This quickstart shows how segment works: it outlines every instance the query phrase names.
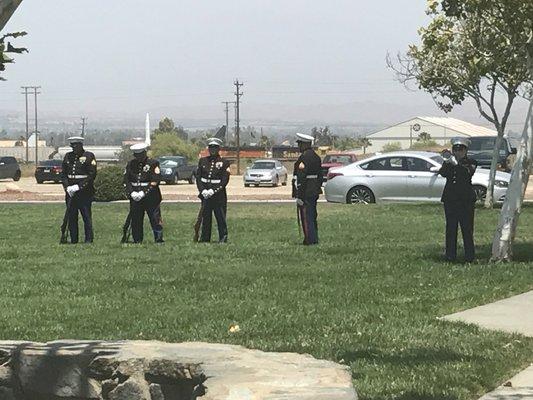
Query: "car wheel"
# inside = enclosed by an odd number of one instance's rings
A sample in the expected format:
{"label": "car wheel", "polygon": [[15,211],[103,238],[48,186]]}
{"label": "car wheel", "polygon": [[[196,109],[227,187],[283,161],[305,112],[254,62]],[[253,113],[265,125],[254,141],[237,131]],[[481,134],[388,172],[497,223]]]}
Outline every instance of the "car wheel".
{"label": "car wheel", "polygon": [[42,180],[37,180],[39,179],[36,180],[37,184],[43,184],[44,181]]}
{"label": "car wheel", "polygon": [[177,173],[174,178],[173,184],[177,184],[175,185],[179,184],[179,181],[180,179]]}
{"label": "car wheel", "polygon": [[196,178],[194,174],[192,174],[188,181],[189,184],[195,184],[196,182]]}
{"label": "car wheel", "polygon": [[279,183],[279,178],[280,177],[276,176],[275,180],[273,180],[272,186],[275,187],[277,187]]}
{"label": "car wheel", "polygon": [[170,180],[166,180],[165,183],[167,185],[171,185],[175,182],[171,180]]}
{"label": "car wheel", "polygon": [[483,187],[485,186],[478,185],[474,185],[473,188],[475,195],[477,204],[478,203],[483,203],[485,200],[487,192],[487,188]]}
{"label": "car wheel", "polygon": [[250,187],[250,184],[246,184],[245,182],[244,187]]}
{"label": "car wheel", "polygon": [[347,195],[347,204],[366,204],[375,203],[375,197],[371,190],[366,187],[362,186],[357,186],[351,189],[350,189]]}
{"label": "car wheel", "polygon": [[287,186],[287,175],[282,183],[282,186]]}
{"label": "car wheel", "polygon": [[21,171],[19,170],[17,171],[16,172],[13,178],[14,181],[19,181],[21,177]]}

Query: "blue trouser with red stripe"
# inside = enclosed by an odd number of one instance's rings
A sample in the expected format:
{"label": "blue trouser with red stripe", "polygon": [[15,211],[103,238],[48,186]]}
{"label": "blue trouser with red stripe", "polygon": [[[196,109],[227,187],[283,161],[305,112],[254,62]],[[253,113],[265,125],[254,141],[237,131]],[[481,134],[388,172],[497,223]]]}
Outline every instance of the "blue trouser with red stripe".
{"label": "blue trouser with red stripe", "polygon": [[298,206],[298,210],[300,217],[302,228],[304,235],[304,244],[307,245],[318,244],[319,240],[318,235],[317,210],[317,206],[318,196],[315,196],[304,198],[304,206]]}

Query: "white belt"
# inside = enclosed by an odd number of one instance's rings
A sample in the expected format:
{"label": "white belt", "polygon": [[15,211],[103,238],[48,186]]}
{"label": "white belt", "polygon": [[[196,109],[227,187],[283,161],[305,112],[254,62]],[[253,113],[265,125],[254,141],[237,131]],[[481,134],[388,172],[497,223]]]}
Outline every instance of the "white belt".
{"label": "white belt", "polygon": [[306,178],[310,179],[314,179],[318,178],[318,175],[307,175]]}
{"label": "white belt", "polygon": [[221,180],[219,179],[211,179],[201,178],[201,181],[205,183],[221,183]]}
{"label": "white belt", "polygon": [[135,187],[145,187],[149,185],[149,182],[142,182],[138,183],[136,182],[132,182],[131,185]]}
{"label": "white belt", "polygon": [[86,175],[68,175],[68,178],[71,179],[81,179],[88,178],[88,176]]}

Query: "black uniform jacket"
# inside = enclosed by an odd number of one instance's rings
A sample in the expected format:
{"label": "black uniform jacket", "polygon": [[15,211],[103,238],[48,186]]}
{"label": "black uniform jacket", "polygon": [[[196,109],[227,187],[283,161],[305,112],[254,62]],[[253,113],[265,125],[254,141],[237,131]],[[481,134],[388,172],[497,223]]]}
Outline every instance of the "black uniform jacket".
{"label": "black uniform jacket", "polygon": [[94,186],[94,182],[97,171],[97,165],[95,157],[92,152],[84,151],[79,155],[71,151],[65,155],[62,165],[62,183],[64,188],[77,184],[80,188],[78,196],[93,196],[95,191]]}
{"label": "black uniform jacket", "polygon": [[471,179],[475,172],[477,167],[477,163],[474,159],[465,158],[460,160],[458,166],[447,162],[444,163],[438,173],[447,179],[441,199],[442,202],[471,203],[476,201],[476,196],[472,186]]}
{"label": "black uniform jacket", "polygon": [[127,165],[124,175],[124,184],[128,198],[131,198],[131,193],[141,191],[145,193],[145,198],[142,200],[147,203],[155,205],[160,203],[162,199],[161,193],[159,185],[161,179],[159,161],[149,158],[144,159],[146,160],[140,161],[136,159],[131,160]]}
{"label": "black uniform jacket", "polygon": [[300,156],[294,165],[292,185],[292,197],[301,199],[315,197],[322,193],[322,181],[321,158],[317,155],[313,149],[306,149]]}
{"label": "black uniform jacket", "polygon": [[197,187],[200,193],[204,190],[213,189],[215,193],[210,199],[217,201],[226,199],[226,187],[229,181],[230,175],[230,162],[219,156],[214,157],[210,156],[204,157],[199,160],[196,179]]}

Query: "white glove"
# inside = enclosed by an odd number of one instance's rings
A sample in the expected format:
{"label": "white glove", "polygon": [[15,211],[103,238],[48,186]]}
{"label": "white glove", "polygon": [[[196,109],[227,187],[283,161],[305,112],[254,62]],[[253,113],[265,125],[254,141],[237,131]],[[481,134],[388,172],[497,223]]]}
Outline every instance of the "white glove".
{"label": "white glove", "polygon": [[296,204],[299,206],[303,206],[305,204],[303,200],[299,198],[296,199]]}
{"label": "white glove", "polygon": [[202,196],[204,199],[208,199],[214,195],[214,191],[213,189],[209,189],[207,190],[203,190],[202,192]]}
{"label": "white glove", "polygon": [[72,197],[74,194],[75,193],[80,190],[80,189],[79,185],[75,184],[75,185],[68,186],[66,190],[69,196]]}
{"label": "white glove", "polygon": [[144,191],[141,191],[137,192],[137,196],[139,202],[141,200],[145,197],[145,193]]}

